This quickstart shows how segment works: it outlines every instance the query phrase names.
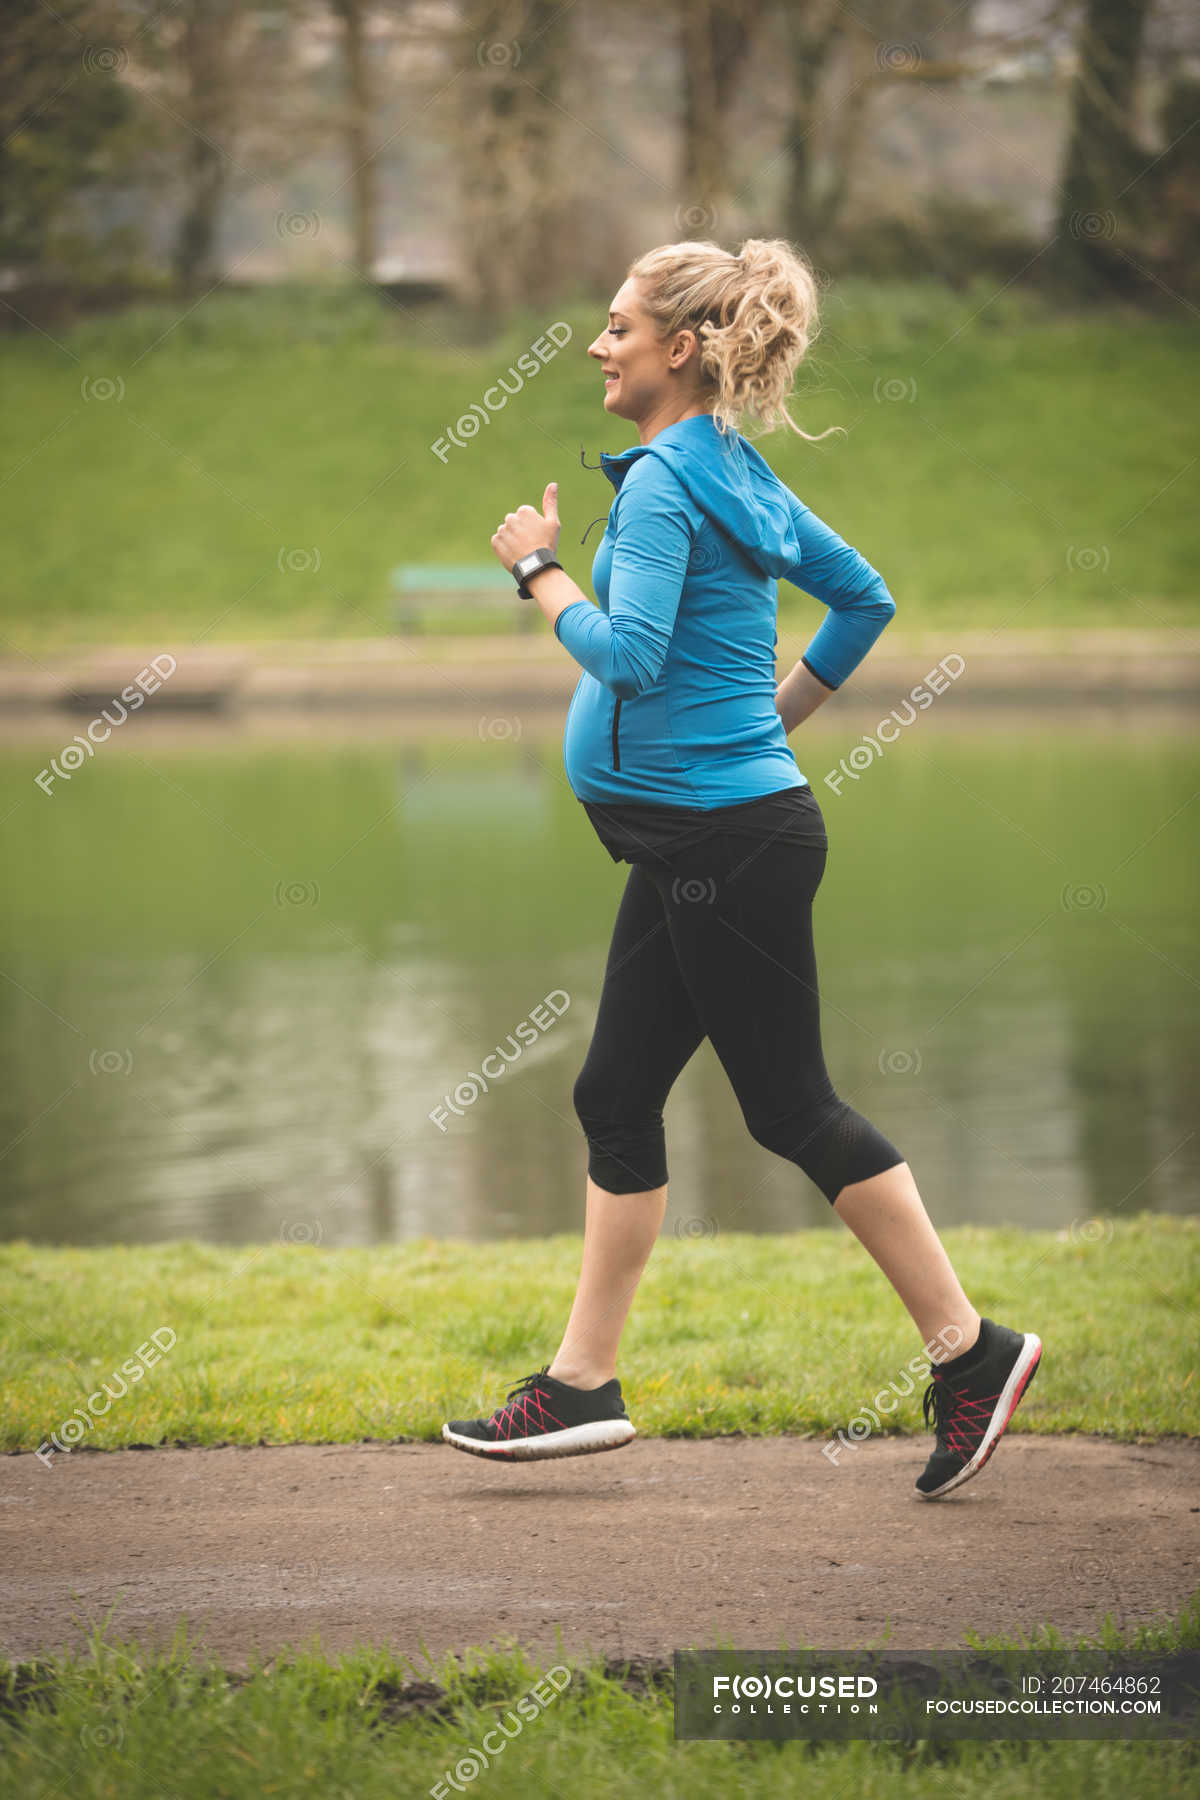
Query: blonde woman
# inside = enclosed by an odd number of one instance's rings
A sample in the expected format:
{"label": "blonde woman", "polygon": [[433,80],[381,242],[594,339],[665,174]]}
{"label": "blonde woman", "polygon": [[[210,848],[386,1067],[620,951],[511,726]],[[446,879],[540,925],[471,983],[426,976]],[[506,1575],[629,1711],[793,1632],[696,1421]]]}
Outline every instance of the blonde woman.
{"label": "blonde woman", "polygon": [[[822,1055],[811,911],[828,853],[822,811],[786,740],[858,666],[896,609],[880,574],[786,488],[738,429],[743,418],[802,433],[785,406],[795,373],[817,328],[817,291],[810,264],[784,241],[748,240],[735,255],[713,243],[666,244],[635,261],[612,303],[607,326],[587,349],[603,376],[605,412],[637,428],[639,444],[600,462],[616,493],[592,567],[595,606],[558,561],[557,484],[504,518],[491,545],[583,671],[568,711],[563,749],[568,780],[612,858],[632,865],[615,924],[592,1042],[573,1094],[589,1150],[583,1267],[563,1338],[554,1360],[520,1382],[489,1418],[448,1421],[442,1437],[460,1450],[511,1461],[615,1449],[635,1436],[615,1373],[619,1337],[667,1208],[667,1173],[662,1108],[674,1081],[706,1035],[713,1044],[755,1139],[805,1171],[894,1285],[931,1360],[924,1414],[937,1439],[916,1491],[930,1500],[951,1493],[986,1463],[1040,1362],[1040,1339],[981,1318],[960,1285],[900,1151],[835,1092]],[[775,685],[777,579],[785,577],[829,609],[799,664]]]}

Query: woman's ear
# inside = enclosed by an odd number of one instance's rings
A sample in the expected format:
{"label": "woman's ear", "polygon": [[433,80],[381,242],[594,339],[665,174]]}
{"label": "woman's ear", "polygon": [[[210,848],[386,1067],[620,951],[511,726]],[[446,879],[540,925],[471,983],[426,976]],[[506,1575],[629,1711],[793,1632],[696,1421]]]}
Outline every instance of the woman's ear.
{"label": "woman's ear", "polygon": [[669,365],[673,368],[681,368],[698,347],[698,340],[695,333],[690,330],[683,330],[677,333],[669,353]]}

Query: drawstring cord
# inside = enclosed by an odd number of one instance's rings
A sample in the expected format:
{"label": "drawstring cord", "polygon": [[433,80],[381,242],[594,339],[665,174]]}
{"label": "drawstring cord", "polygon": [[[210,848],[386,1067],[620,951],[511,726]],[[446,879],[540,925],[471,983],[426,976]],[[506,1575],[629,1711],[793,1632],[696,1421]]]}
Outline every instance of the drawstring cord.
{"label": "drawstring cord", "polygon": [[[585,545],[587,538],[596,523],[607,523],[608,514],[599,516],[590,523],[580,540],[580,546]],[[594,471],[602,469],[602,464],[587,464],[585,447],[581,445],[580,452],[581,465],[585,470]]]}

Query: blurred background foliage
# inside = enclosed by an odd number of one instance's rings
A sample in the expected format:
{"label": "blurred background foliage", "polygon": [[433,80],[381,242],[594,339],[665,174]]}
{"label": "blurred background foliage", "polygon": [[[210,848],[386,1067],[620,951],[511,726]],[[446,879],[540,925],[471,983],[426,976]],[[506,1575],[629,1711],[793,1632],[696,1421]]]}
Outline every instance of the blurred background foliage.
{"label": "blurred background foliage", "polygon": [[1182,0],[1090,0],[1071,5],[1005,0],[862,0],[851,10],[827,0],[451,0],[59,0],[55,7],[0,0],[0,322],[17,331],[160,294],[195,300],[211,290],[320,275],[367,283],[398,306],[457,299],[484,331],[517,307],[606,296],[628,258],[652,243],[687,237],[788,236],[828,275],[934,277],[958,288],[979,274],[1037,284],[1074,299],[1172,305],[1200,290],[1200,15]]}

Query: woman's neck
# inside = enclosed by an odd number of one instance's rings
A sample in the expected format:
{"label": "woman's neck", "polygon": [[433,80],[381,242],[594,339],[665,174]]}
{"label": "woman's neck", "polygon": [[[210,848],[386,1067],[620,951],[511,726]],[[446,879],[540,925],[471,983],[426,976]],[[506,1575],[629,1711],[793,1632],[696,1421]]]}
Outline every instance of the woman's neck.
{"label": "woman's neck", "polygon": [[712,407],[699,399],[685,410],[679,411],[668,405],[657,410],[642,421],[637,421],[640,443],[645,445],[662,431],[689,418],[711,415]]}

